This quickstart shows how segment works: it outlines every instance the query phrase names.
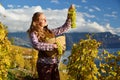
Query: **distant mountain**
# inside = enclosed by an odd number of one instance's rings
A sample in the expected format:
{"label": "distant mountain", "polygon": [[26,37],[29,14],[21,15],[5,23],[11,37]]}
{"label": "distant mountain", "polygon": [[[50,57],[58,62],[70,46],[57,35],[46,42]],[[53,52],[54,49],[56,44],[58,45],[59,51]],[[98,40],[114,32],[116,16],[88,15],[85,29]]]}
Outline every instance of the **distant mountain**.
{"label": "distant mountain", "polygon": [[[76,43],[80,41],[80,39],[86,39],[87,38],[86,35],[88,34],[92,36],[92,38],[96,39],[98,41],[102,42],[102,46],[101,44],[100,48],[120,48],[120,36],[112,34],[113,33],[107,32],[95,33],[91,33],[83,32],[79,33],[75,32],[77,33],[65,33],[66,37],[67,50],[70,50],[72,47],[73,43]],[[11,41],[11,39],[14,39],[13,44],[25,47],[30,47],[31,48],[32,47],[27,33],[23,32],[18,32],[14,33],[10,33],[9,32],[8,37]]]}
{"label": "distant mountain", "polygon": [[8,36],[9,40],[13,41],[13,44],[16,45],[20,46],[25,47],[31,48],[32,47],[28,34],[25,32],[15,32],[13,33],[8,33]]}
{"label": "distant mountain", "polygon": [[113,34],[109,32],[104,32],[96,33],[92,33],[83,32],[79,33],[66,33],[67,42],[66,40],[68,49],[71,49],[72,44],[75,43],[79,42],[81,38],[82,39],[86,39],[87,37],[86,36],[87,34],[91,35],[93,39],[97,39],[96,40],[101,42],[102,43],[100,47],[101,48],[120,48],[120,36]]}

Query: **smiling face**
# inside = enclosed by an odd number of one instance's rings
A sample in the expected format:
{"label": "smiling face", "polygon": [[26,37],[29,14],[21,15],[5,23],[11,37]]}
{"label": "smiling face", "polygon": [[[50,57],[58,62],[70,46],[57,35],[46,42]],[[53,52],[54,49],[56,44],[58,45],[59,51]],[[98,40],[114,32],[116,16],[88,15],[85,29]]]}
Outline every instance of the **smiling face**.
{"label": "smiling face", "polygon": [[46,18],[47,17],[43,14],[39,14],[41,15],[39,16],[37,22],[39,26],[43,28],[44,27],[47,25]]}
{"label": "smiling face", "polygon": [[35,25],[33,26],[37,28],[41,28],[41,29],[45,27],[47,25],[46,16],[42,13],[38,12],[34,14],[33,19],[33,23],[36,23],[32,25]]}

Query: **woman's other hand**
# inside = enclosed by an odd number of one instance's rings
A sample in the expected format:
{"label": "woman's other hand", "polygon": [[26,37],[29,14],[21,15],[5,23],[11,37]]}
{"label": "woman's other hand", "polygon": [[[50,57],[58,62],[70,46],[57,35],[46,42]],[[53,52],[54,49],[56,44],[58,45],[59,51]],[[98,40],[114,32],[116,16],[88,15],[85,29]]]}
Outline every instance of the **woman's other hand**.
{"label": "woman's other hand", "polygon": [[57,44],[53,44],[54,49],[55,48],[59,48],[57,46]]}

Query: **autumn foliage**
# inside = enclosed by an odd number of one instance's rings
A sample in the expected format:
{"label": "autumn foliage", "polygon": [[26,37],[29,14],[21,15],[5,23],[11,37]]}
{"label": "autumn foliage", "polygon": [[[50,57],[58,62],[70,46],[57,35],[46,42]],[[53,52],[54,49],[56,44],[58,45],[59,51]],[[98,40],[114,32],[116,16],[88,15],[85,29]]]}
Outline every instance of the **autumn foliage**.
{"label": "autumn foliage", "polygon": [[71,54],[69,57],[69,61],[67,67],[69,78],[68,80],[120,80],[120,51],[114,53],[110,53],[106,50],[101,51],[101,52],[98,50],[101,43],[97,41],[94,39],[93,39],[89,36],[88,35],[88,39],[83,40],[83,39],[79,42],[73,45],[72,49]]}

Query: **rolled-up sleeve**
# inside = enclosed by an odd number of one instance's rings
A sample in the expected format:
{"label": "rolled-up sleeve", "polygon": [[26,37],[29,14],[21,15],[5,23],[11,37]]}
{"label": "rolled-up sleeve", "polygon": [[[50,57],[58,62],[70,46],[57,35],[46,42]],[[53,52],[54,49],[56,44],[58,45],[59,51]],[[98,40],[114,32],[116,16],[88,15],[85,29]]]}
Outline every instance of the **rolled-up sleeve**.
{"label": "rolled-up sleeve", "polygon": [[34,32],[30,34],[30,38],[32,43],[32,45],[35,49],[43,51],[52,51],[54,49],[53,44],[43,42],[39,42],[37,37]]}
{"label": "rolled-up sleeve", "polygon": [[57,28],[53,29],[50,30],[56,35],[56,36],[62,34],[68,30],[71,26],[71,19],[67,19],[65,23],[61,26]]}

